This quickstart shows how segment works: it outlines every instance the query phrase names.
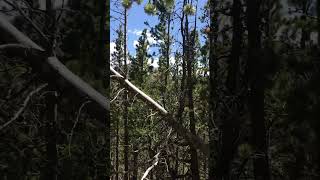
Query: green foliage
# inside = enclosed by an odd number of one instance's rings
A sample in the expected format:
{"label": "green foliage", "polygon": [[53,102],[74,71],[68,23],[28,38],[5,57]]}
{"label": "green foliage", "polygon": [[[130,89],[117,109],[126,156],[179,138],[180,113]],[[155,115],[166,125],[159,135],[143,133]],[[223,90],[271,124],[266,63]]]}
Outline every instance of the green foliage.
{"label": "green foliage", "polygon": [[190,4],[186,4],[183,8],[184,13],[187,15],[194,15],[196,10],[195,11],[195,7],[194,6]]}
{"label": "green foliage", "polygon": [[130,9],[131,7],[133,2],[131,1],[133,0],[122,0],[122,6],[127,9]]}
{"label": "green foliage", "polygon": [[135,2],[139,5],[144,1],[142,0],[135,0]]}
{"label": "green foliage", "polygon": [[147,13],[149,15],[155,15],[157,13],[157,9],[155,5],[149,2],[145,5],[144,9],[145,13]]}
{"label": "green foliage", "polygon": [[[228,72],[231,68],[228,60],[231,56],[232,32],[233,28],[224,17],[223,13],[228,14],[232,4],[228,1],[215,1],[215,15],[218,20],[213,23],[218,27],[217,39],[214,43],[214,63],[214,91],[216,97],[210,97],[209,88],[209,63],[210,47],[208,32],[193,31],[190,20],[189,32],[184,34],[187,40],[185,45],[189,47],[188,52],[184,52],[181,37],[172,30],[168,35],[168,23],[174,21],[173,26],[180,26],[179,20],[173,19],[177,16],[168,7],[172,4],[174,12],[184,13],[188,16],[195,14],[194,4],[186,4],[183,8],[181,3],[167,0],[161,1],[151,1],[144,7],[147,14],[158,16],[159,23],[153,27],[146,23],[148,30],[144,30],[138,41],[136,48],[135,56],[130,55],[129,73],[128,77],[131,82],[167,109],[176,117],[182,101],[184,105],[180,123],[184,128],[190,128],[190,118],[189,113],[194,112],[196,133],[208,143],[208,138],[214,138],[214,153],[221,152],[220,146],[223,140],[220,135],[223,130],[221,124],[234,116],[239,129],[232,139],[234,157],[230,171],[236,173],[241,170],[240,179],[254,176],[252,159],[260,155],[251,143],[252,137],[252,127],[247,104],[248,95],[247,84],[248,59],[247,55],[248,47],[247,27],[246,22],[242,21],[243,34],[241,41],[239,72],[239,80],[236,92],[229,93],[226,84]],[[257,61],[262,68],[263,74],[259,85],[263,86],[264,96],[264,107],[263,112],[266,123],[269,161],[273,179],[317,178],[319,167],[317,161],[319,157],[318,152],[320,148],[320,124],[318,120],[320,109],[319,62],[319,52],[314,35],[318,31],[316,18],[294,14],[290,16],[284,15],[282,1],[271,0],[261,6],[261,14],[262,22],[260,27],[261,37],[261,55]],[[159,166],[153,171],[154,179],[161,176],[170,179],[176,167],[179,174],[189,179],[190,165],[190,150],[180,136],[173,133],[167,143],[165,139],[170,128],[156,112],[144,101],[140,100],[136,94],[129,94],[129,126],[128,124],[130,151],[133,152],[138,146],[139,152],[137,163],[142,165],[138,168],[138,172],[144,172],[149,166],[143,164],[150,159],[159,151],[164,154],[167,166]],[[114,126],[112,146],[119,149],[120,170],[123,170],[123,144],[124,132],[123,105],[122,86],[114,82],[111,92],[111,97],[115,97],[120,94],[112,104],[112,119]],[[112,57],[112,64],[121,71],[121,63],[117,63],[123,56],[123,46],[124,42],[122,28],[117,31],[116,47],[117,51]],[[186,93],[188,88],[185,63],[191,61],[192,69],[191,76],[194,110],[190,109]],[[154,46],[158,51],[155,58],[148,54],[147,32],[150,32],[157,42]],[[207,174],[205,157],[198,155],[199,160],[201,179],[208,179]],[[210,4],[206,4],[203,10],[202,23],[208,23]],[[302,29],[307,33],[306,48],[300,48],[301,34]],[[298,1],[294,0],[288,5],[292,8],[301,8],[306,1]],[[158,68],[149,68],[148,59],[157,59]],[[214,116],[214,129],[208,129],[208,120],[210,116]],[[209,102],[212,98],[214,102],[214,114],[209,114]],[[129,167],[134,167],[134,156],[130,153]],[[209,130],[214,132],[214,137],[208,137]],[[182,44],[172,48],[172,42]],[[202,35],[206,41],[200,43]],[[234,108],[240,111],[232,114]],[[116,136],[116,127],[119,132]],[[116,144],[117,137],[120,142]]]}
{"label": "green foliage", "polygon": [[164,0],[166,5],[166,6],[173,7],[175,2],[175,0]]}

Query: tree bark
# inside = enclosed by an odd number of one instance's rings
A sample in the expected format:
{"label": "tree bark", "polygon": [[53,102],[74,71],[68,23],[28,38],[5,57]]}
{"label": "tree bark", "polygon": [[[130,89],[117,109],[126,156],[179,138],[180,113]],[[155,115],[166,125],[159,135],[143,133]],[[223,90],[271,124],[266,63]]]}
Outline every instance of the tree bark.
{"label": "tree bark", "polygon": [[119,180],[119,120],[117,117],[116,124],[116,148],[115,146],[116,150],[115,155],[116,157],[114,158],[116,158],[115,162],[116,178],[115,176],[116,180]]}
{"label": "tree bark", "polygon": [[47,94],[45,99],[46,103],[46,108],[44,118],[45,123],[46,121],[46,131],[45,138],[47,145],[46,143],[46,148],[47,162],[45,168],[41,177],[41,179],[46,180],[57,180],[58,176],[58,164],[57,143],[57,125],[56,127],[57,121],[57,92],[53,91],[48,91],[48,94]]}
{"label": "tree bark", "polygon": [[[128,92],[126,89],[123,98],[123,111],[124,129],[124,172],[124,180],[129,180],[130,176],[129,175],[129,138],[128,119],[128,108],[129,104],[128,99]],[[128,9],[124,8],[124,67],[125,77],[126,79],[128,75],[127,58],[127,10]]]}
{"label": "tree bark", "polygon": [[138,159],[139,155],[138,148],[135,144],[134,146],[135,146],[133,149],[133,173],[132,180],[138,180]]}
{"label": "tree bark", "polygon": [[252,128],[252,144],[256,153],[253,161],[254,169],[254,174],[255,180],[269,180],[270,178],[269,165],[266,134],[266,124],[264,108],[264,78],[262,62],[262,58],[260,57],[261,45],[261,33],[259,29],[261,20],[260,15],[260,0],[247,0],[247,13],[248,41],[248,75],[249,95],[248,99],[249,107],[249,111]]}
{"label": "tree bark", "polygon": [[[232,107],[231,112],[226,109],[222,112],[228,113],[224,115],[225,119],[222,120],[222,125],[221,129],[222,137],[221,141],[222,145],[218,159],[217,166],[217,179],[226,180],[232,179],[231,169],[231,165],[234,158],[234,154],[237,146],[234,143],[239,131],[239,114],[237,104],[238,103],[228,99],[227,100],[228,107]],[[232,42],[231,53],[228,64],[228,74],[226,83],[228,91],[227,97],[231,97],[237,101],[238,88],[239,80],[239,63],[241,48],[241,39],[242,35],[241,20],[241,0],[234,0],[232,8],[233,30]]]}
{"label": "tree bark", "polygon": [[[193,91],[193,62],[194,54],[195,48],[194,50],[195,38],[195,34],[196,28],[194,31],[194,38],[189,32],[189,25],[188,16],[185,17],[186,21],[185,22],[186,44],[184,45],[186,54],[185,54],[187,69],[187,94],[188,98],[189,118],[189,126],[190,132],[194,135],[196,135],[196,128],[195,130],[196,121],[194,113]],[[200,179],[199,172],[199,165],[198,158],[197,149],[191,146],[190,145],[191,165],[191,169],[192,179],[194,180],[198,180]],[[195,22],[196,24],[196,19]]]}
{"label": "tree bark", "polygon": [[209,134],[209,159],[208,157],[209,165],[208,163],[209,172],[208,179],[215,179],[215,152],[216,148],[215,143],[216,145],[215,134],[214,129],[216,128],[214,124],[215,120],[219,119],[216,115],[215,111],[215,103],[217,100],[217,76],[218,64],[216,58],[215,49],[216,51],[216,44],[218,36],[218,25],[217,21],[218,17],[216,10],[217,3],[216,0],[211,0],[209,1],[210,11],[209,9],[210,17],[210,31],[208,35],[209,37],[209,92],[209,118],[208,122]]}
{"label": "tree bark", "polygon": [[318,43],[317,41],[319,49],[320,47],[320,0],[317,0],[317,7],[316,5],[317,9],[317,18],[318,16],[317,21],[317,26],[318,38],[317,36]]}
{"label": "tree bark", "polygon": [[[306,40],[307,42],[309,34],[304,26],[303,28],[302,26],[301,32],[300,47],[303,49],[305,49],[306,45]],[[309,3],[305,0],[303,0],[302,3],[302,20],[306,21],[307,15],[307,3]]]}

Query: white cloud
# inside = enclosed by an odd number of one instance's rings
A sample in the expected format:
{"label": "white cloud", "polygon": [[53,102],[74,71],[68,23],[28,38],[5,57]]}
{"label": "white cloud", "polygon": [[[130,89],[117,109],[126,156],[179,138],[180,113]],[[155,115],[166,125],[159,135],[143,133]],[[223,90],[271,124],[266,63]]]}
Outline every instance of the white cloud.
{"label": "white cloud", "polygon": [[136,29],[132,30],[130,30],[129,28],[128,33],[135,34],[136,36],[140,36],[141,35],[143,31],[141,30]]}
{"label": "white cloud", "polygon": [[169,61],[171,65],[175,64],[175,57],[171,56],[170,55]]}
{"label": "white cloud", "polygon": [[138,44],[138,41],[136,40],[134,40],[133,42],[133,46],[135,49]]}
{"label": "white cloud", "polygon": [[116,46],[115,42],[110,42],[110,54],[111,54],[117,50],[115,48]]}
{"label": "white cloud", "polygon": [[115,42],[110,42],[110,61],[111,59],[111,55],[117,50],[115,49],[116,45]]}
{"label": "white cloud", "polygon": [[147,39],[150,45],[159,43],[159,41],[157,41],[152,37],[150,32],[147,32],[146,35],[147,35]]}
{"label": "white cloud", "polygon": [[148,60],[148,64],[151,65],[156,69],[159,67],[158,62],[159,62],[159,58],[158,57],[154,57],[153,59],[153,63],[152,60],[152,58],[149,58]]}
{"label": "white cloud", "polygon": [[[156,39],[153,37],[152,36],[150,32],[151,31],[147,31],[146,36],[147,34],[147,40],[149,43],[151,45],[160,43],[161,41],[154,40]],[[129,33],[133,34],[139,37],[140,36],[142,35],[143,30],[137,30],[139,29],[130,30],[129,28],[128,33]],[[134,47],[136,47],[135,44],[136,39],[134,42]]]}

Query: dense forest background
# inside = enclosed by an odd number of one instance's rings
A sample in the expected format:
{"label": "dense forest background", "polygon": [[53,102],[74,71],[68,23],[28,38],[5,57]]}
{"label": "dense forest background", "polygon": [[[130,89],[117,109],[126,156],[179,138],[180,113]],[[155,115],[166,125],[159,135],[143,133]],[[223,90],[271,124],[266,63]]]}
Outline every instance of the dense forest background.
{"label": "dense forest background", "polygon": [[109,44],[109,16],[109,2],[101,0],[0,0],[0,179],[5,180],[42,180],[73,179],[81,180],[96,179],[108,179],[110,166],[109,153],[109,119],[107,109],[107,98],[108,78],[106,78]]}
{"label": "dense forest background", "polygon": [[[111,42],[114,46],[110,59],[111,67],[115,70],[111,74],[111,167],[112,179],[211,179],[227,180],[244,179],[266,180],[273,179],[319,179],[320,147],[320,126],[319,115],[320,109],[319,62],[320,2],[315,0],[207,0],[202,7],[203,1],[197,0],[123,0],[111,2],[111,30],[115,35]],[[128,50],[129,23],[135,19],[129,19],[130,10],[136,6],[143,6],[145,13],[152,18],[157,18],[156,25],[152,25],[146,20],[145,26],[135,44],[135,52]],[[156,49],[155,53],[151,52],[150,48]],[[150,34],[154,41],[150,43]],[[151,103],[152,99],[159,103]],[[133,87],[139,88],[142,92]]]}

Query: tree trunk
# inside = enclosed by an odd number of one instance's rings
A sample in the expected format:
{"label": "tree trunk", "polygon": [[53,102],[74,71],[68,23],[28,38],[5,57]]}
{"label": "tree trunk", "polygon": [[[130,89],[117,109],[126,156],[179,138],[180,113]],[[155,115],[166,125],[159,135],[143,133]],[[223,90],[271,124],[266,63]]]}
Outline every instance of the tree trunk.
{"label": "tree trunk", "polygon": [[[45,140],[46,138],[46,147],[47,163],[46,163],[44,176],[41,177],[47,180],[57,180],[58,167],[57,142],[57,125],[56,127],[57,119],[57,93],[54,87],[51,85],[45,99],[46,105],[45,115],[46,129]],[[48,29],[50,29],[49,33],[50,41],[47,46],[46,49],[49,56],[54,55],[55,28],[55,14],[53,8],[53,0],[46,0],[46,16],[47,14],[46,23]],[[50,78],[49,81],[54,81],[54,79]]]}
{"label": "tree trunk", "polygon": [[106,46],[108,42],[107,39],[107,32],[106,27],[107,19],[107,0],[101,0],[100,7],[100,14],[99,31],[99,36],[97,49],[96,62],[96,66],[97,70],[95,72],[95,77],[97,78],[101,78],[101,72],[105,69],[103,68],[108,67],[110,66],[105,66],[105,63],[107,59],[106,55],[105,57]]}
{"label": "tree trunk", "polygon": [[163,107],[166,108],[166,97],[167,91],[168,79],[170,72],[169,70],[170,66],[170,29],[171,21],[171,17],[170,12],[167,16],[167,34],[166,51],[166,57],[165,70],[164,85],[162,93],[163,95]]}
{"label": "tree trunk", "polygon": [[[41,175],[41,179],[46,180],[57,180],[58,169],[58,165],[57,144],[57,136],[56,132],[57,130],[56,126],[57,120],[57,92],[53,91],[50,91],[46,96],[46,108],[44,116],[44,120],[46,123],[46,130],[45,139],[47,144],[46,145],[46,149],[47,161],[43,174]],[[51,87],[50,90],[54,90]]]}
{"label": "tree trunk", "polygon": [[261,45],[261,33],[259,29],[261,19],[260,18],[260,0],[248,0],[247,3],[247,13],[248,41],[248,73],[249,83],[248,81],[249,89],[249,95],[248,99],[249,107],[249,111],[252,128],[252,145],[254,148],[256,154],[253,161],[254,169],[254,174],[255,180],[269,180],[270,178],[269,165],[266,135],[266,126],[264,108],[264,78],[262,62],[262,58],[260,57]]}
{"label": "tree trunk", "polygon": [[320,0],[317,0],[317,18],[318,16],[317,21],[317,27],[318,25],[317,29],[318,33],[318,39],[317,37],[318,41],[317,44],[318,42],[318,46],[320,49]]}
{"label": "tree trunk", "polygon": [[[306,45],[306,41],[309,39],[308,35],[309,37],[309,33],[304,26],[303,28],[302,26],[301,32],[300,47],[303,49],[305,49]],[[305,0],[303,1],[302,2],[302,20],[306,21],[307,17],[307,3],[309,3]]]}
{"label": "tree trunk", "polygon": [[[196,131],[195,127],[196,121],[194,113],[193,92],[193,70],[192,65],[193,67],[193,60],[192,62],[193,57],[194,45],[194,41],[195,39],[190,35],[189,30],[189,25],[188,16],[185,16],[186,19],[185,24],[185,31],[186,41],[183,43],[187,43],[183,46],[186,48],[186,52],[185,56],[187,68],[187,94],[188,98],[189,116],[190,125],[189,126],[190,132],[194,135],[196,135]],[[199,168],[197,151],[198,150],[193,147],[190,146],[191,164],[191,169],[192,179],[194,180],[198,180],[200,179],[199,174]]]}
{"label": "tree trunk", "polygon": [[[134,147],[133,150],[133,173],[132,180],[138,180],[138,158],[139,156],[138,147]],[[134,146],[136,146],[135,144]]]}
{"label": "tree trunk", "polygon": [[208,160],[209,164],[208,163],[209,172],[208,179],[215,179],[215,153],[216,149],[215,144],[216,144],[215,135],[214,129],[216,128],[214,124],[214,121],[218,119],[215,112],[215,103],[217,100],[217,76],[218,64],[216,58],[216,54],[215,54],[217,38],[218,25],[217,21],[218,17],[216,10],[216,8],[217,2],[214,0],[210,0],[209,4],[210,6],[210,31],[208,35],[209,37],[209,72],[209,107],[209,118],[208,122],[209,134],[209,156]]}
{"label": "tree trunk", "polygon": [[[236,148],[236,146],[234,143],[239,131],[239,114],[237,104],[238,103],[228,99],[226,103],[228,107],[232,107],[231,112],[226,109],[222,112],[228,113],[224,115],[225,119],[223,119],[222,124],[221,130],[222,136],[222,145],[218,159],[217,166],[217,179],[226,180],[232,179],[231,166]],[[228,93],[227,97],[232,97],[232,99],[238,100],[237,95],[238,91],[239,77],[239,61],[241,49],[241,39],[242,35],[241,20],[241,4],[240,0],[234,0],[232,8],[233,28],[232,45],[231,49],[231,53],[228,64],[228,73],[226,85],[227,85]]]}
{"label": "tree trunk", "polygon": [[[124,92],[124,99],[123,97],[124,103],[124,110],[123,114],[124,124],[124,172],[124,180],[129,180],[129,139],[128,120],[128,108],[129,104],[128,99],[128,92],[126,89]],[[124,67],[125,77],[126,79],[128,74],[127,59],[127,10],[125,7],[124,12]]]}
{"label": "tree trunk", "polygon": [[115,163],[116,167],[115,166],[116,174],[116,180],[119,180],[119,120],[117,117],[116,124],[116,150],[115,157],[116,155],[115,159],[116,158],[115,162],[116,161]]}

